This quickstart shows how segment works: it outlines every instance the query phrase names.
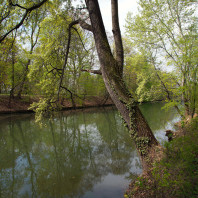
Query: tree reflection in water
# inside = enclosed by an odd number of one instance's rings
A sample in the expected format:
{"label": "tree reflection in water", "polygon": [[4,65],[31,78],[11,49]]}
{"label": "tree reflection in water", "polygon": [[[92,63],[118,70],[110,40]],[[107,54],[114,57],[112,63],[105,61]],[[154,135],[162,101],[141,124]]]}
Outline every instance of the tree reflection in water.
{"label": "tree reflection in water", "polygon": [[122,126],[122,122],[118,115],[117,111],[112,108],[105,109],[101,108],[99,109],[89,110],[88,112],[82,111],[75,113],[71,113],[63,112],[59,114],[52,120],[45,120],[44,127],[41,128],[36,124],[32,115],[23,115],[11,116],[6,119],[0,119],[0,192],[0,197],[91,197],[108,197],[109,194],[114,197],[121,197],[128,184],[133,177],[141,172],[141,167],[133,144],[126,129]]}

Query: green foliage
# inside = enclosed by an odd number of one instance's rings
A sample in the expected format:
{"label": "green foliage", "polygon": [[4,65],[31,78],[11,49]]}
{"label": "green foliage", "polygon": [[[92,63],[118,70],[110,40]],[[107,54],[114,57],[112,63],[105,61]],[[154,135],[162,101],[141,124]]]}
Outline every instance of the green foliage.
{"label": "green foliage", "polygon": [[71,31],[71,39],[68,57],[66,66],[65,61],[68,44],[68,27],[72,20],[68,11],[54,5],[54,9],[50,10],[50,14],[40,23],[40,33],[38,41],[38,47],[35,49],[33,54],[29,55],[29,58],[32,59],[32,62],[28,76],[33,86],[34,93],[40,95],[47,100],[51,98],[57,98],[59,93],[59,99],[63,101],[63,99],[71,100],[73,105],[75,103],[82,104],[84,99],[88,96],[97,95],[103,96],[105,91],[104,84],[101,79],[103,78],[91,74],[87,72],[81,72],[84,70],[91,69],[91,66],[95,63],[94,56],[93,43],[90,37],[90,35],[83,32],[76,26]]}
{"label": "green foliage", "polygon": [[[16,86],[19,82],[21,78],[23,71],[24,65],[26,61],[25,50],[22,49],[21,45],[18,44],[14,38],[6,38],[2,44],[1,42],[0,49],[0,89],[2,92],[3,93],[8,93],[10,89],[11,89],[13,85]],[[14,79],[14,83],[13,81]]]}
{"label": "green foliage", "polygon": [[[136,96],[136,100],[140,102],[147,101],[152,101],[161,100],[165,98],[165,93],[160,81],[159,80],[157,76],[157,73],[161,78],[162,80],[170,86],[169,82],[170,82],[171,75],[168,73],[160,71],[156,71],[154,67],[149,61],[144,52],[140,53],[136,53],[132,54],[130,53],[125,55],[126,59],[126,64],[124,70],[124,78],[129,90]],[[130,46],[129,42],[125,48],[128,46]],[[125,44],[126,45],[126,41]]]}
{"label": "green foliage", "polygon": [[81,74],[79,80],[79,92],[77,92],[81,95],[96,96],[104,96],[105,90],[105,86],[102,77],[100,76],[91,75],[90,73],[85,72]]}
{"label": "green foliage", "polygon": [[[198,51],[197,44],[198,40],[197,23],[197,19],[196,12],[197,4],[193,1],[178,0],[174,1],[166,0],[168,1],[160,0],[156,1],[144,0],[139,0],[140,9],[138,14],[135,16],[129,13],[127,19],[126,31],[128,36],[131,40],[132,43],[139,52],[143,52],[150,62],[154,65],[156,69],[162,68],[166,65],[175,69],[171,78],[168,86],[165,82],[167,89],[171,94],[171,99],[178,100],[179,97],[183,96],[186,112],[193,115],[197,106],[197,55]],[[144,77],[140,88],[147,85],[147,80]]]}
{"label": "green foliage", "polygon": [[166,143],[163,153],[162,159],[154,164],[152,169],[142,176],[138,177],[134,184],[134,188],[127,194],[128,197],[132,197],[138,193],[145,193],[147,197],[155,197],[162,198],[166,197],[171,198],[193,198],[197,197],[198,193],[198,157],[198,147],[197,143],[198,137],[198,118],[196,118],[189,124],[184,126],[185,135],[176,138],[171,142]]}
{"label": "green foliage", "polygon": [[44,19],[41,25],[41,30],[39,42],[39,45],[32,56],[33,62],[30,70],[29,77],[36,86],[36,90],[42,90],[37,94],[41,94],[47,97],[57,94],[59,84],[62,67],[64,63],[64,57],[66,52],[67,38],[67,30],[69,21],[58,15],[53,17],[53,15]]}
{"label": "green foliage", "polygon": [[6,93],[7,91],[7,86],[10,85],[10,79],[8,75],[9,69],[11,64],[11,60],[10,58],[11,54],[10,52],[11,44],[11,40],[6,39],[0,46],[0,89],[2,93]]}
{"label": "green foliage", "polygon": [[52,116],[52,112],[55,112],[53,111],[58,109],[58,108],[56,104],[54,99],[52,97],[51,99],[47,98],[43,98],[38,101],[40,102],[36,102],[32,103],[30,108],[29,109],[29,110],[33,110],[36,114],[35,115],[35,121],[40,124],[41,127],[42,125],[42,121],[44,117],[47,117]]}
{"label": "green foliage", "polygon": [[162,109],[168,110],[176,106],[179,106],[180,104],[180,102],[175,100],[169,100],[171,101],[166,100],[166,103],[163,108],[162,106]]}
{"label": "green foliage", "polygon": [[[30,61],[30,53],[31,55],[36,44],[38,38],[39,30],[38,26],[44,17],[46,13],[46,7],[42,7],[31,12],[28,16],[27,20],[24,20],[22,26],[16,30],[12,32],[0,43],[3,48],[2,65],[5,67],[6,64],[7,68],[4,72],[3,70],[4,79],[0,81],[0,86],[3,92],[8,93],[11,89],[13,93],[22,92],[26,94],[29,93],[32,87],[29,83],[27,79],[28,66]],[[38,1],[20,0],[16,1],[1,1],[0,10],[1,17],[0,18],[0,28],[0,35],[3,36],[7,32],[8,32],[18,24],[21,20],[25,13],[25,8],[29,8],[39,2]]]}
{"label": "green foliage", "polygon": [[165,195],[169,195],[169,197],[188,197],[190,198],[198,196],[198,171],[197,173],[198,167],[198,158],[197,160],[198,152],[198,144],[197,146],[198,135],[197,131],[198,127],[198,119],[194,119],[190,125],[186,130],[186,135],[178,138],[169,143],[166,144],[165,152],[165,156],[161,162],[161,163],[156,166],[153,171],[153,177],[156,183],[157,188],[157,192]]}

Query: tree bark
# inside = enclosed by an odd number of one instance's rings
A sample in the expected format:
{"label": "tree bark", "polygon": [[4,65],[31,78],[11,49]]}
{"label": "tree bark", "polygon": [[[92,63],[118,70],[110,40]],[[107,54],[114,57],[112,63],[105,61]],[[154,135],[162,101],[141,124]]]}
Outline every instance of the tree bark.
{"label": "tree bark", "polygon": [[118,70],[120,73],[121,76],[123,73],[123,67],[124,59],[123,46],[122,42],[121,33],[119,25],[118,7],[118,0],[111,0],[112,16],[112,30],[114,38],[115,44],[115,48],[116,58],[115,56],[118,66]]}
{"label": "tree bark", "polygon": [[30,59],[29,59],[26,65],[26,68],[25,69],[23,78],[19,86],[19,90],[17,94],[17,98],[20,99],[21,99],[21,97],[24,85],[27,77],[29,65],[30,65]]}
{"label": "tree bark", "polygon": [[62,69],[61,77],[59,86],[58,91],[58,100],[59,102],[59,97],[62,86],[62,84],[64,76],[64,72],[67,64],[69,52],[70,48],[71,38],[72,33],[71,35],[71,29],[74,25],[79,24],[79,20],[75,20],[77,21],[74,21],[69,24],[68,33],[68,40],[66,50],[64,63]]}
{"label": "tree bark", "polygon": [[[31,62],[31,58],[30,60],[29,58],[26,64],[25,70],[24,71],[24,75],[21,82],[19,86],[19,90],[17,96],[18,99],[21,99],[21,97],[24,85],[27,78],[28,73],[29,69],[29,66]],[[35,35],[34,37],[34,35],[36,27],[32,27],[31,31],[31,35],[30,40],[31,45],[29,54],[31,55],[33,52],[35,46],[36,46],[40,32],[40,27],[37,28],[39,28],[36,36],[35,41],[34,40]]]}
{"label": "tree bark", "polygon": [[10,92],[10,100],[14,98],[14,94],[15,82],[15,53],[13,48],[12,51],[12,71],[11,80],[12,86]]}
{"label": "tree bark", "polygon": [[[130,134],[134,141],[137,149],[140,155],[142,162],[143,169],[145,170],[151,166],[151,164],[154,160],[154,155],[155,149],[158,143],[153,134],[149,126],[136,103],[133,97],[129,92],[126,87],[119,69],[116,68],[121,68],[123,71],[123,62],[121,66],[119,61],[114,58],[109,45],[106,34],[98,2],[97,0],[85,0],[88,9],[96,46],[97,51],[100,63],[101,70],[104,82],[107,89],[113,101],[121,115],[129,130]],[[117,6],[117,0],[112,0],[112,7],[114,8],[114,12],[118,12]],[[117,19],[113,19],[114,23],[118,23],[118,17],[118,13],[114,13],[113,18],[116,17]],[[119,39],[115,39],[115,45],[118,47],[120,43]],[[116,27],[119,28],[119,24],[116,24]],[[121,33],[119,36],[117,35],[121,40]]]}

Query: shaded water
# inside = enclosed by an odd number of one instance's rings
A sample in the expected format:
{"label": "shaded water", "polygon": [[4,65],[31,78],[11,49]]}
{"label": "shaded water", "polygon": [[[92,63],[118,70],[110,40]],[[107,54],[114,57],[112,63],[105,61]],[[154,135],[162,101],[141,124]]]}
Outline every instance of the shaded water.
{"label": "shaded water", "polygon": [[[141,173],[141,165],[133,144],[126,129],[122,126],[122,122],[116,110],[112,108],[103,108],[83,110],[68,114],[68,112],[61,112],[57,117],[52,120],[44,120],[44,127],[40,128],[34,121],[34,115],[24,114],[8,116],[0,116],[0,198],[9,197],[41,197],[52,198],[57,197],[74,198],[78,197],[87,198],[118,198],[123,197],[124,192],[131,180]],[[174,110],[167,112],[161,111],[162,103],[140,105],[142,110],[157,138],[162,142],[166,140],[164,135],[165,128],[171,129],[174,123],[179,119]]]}

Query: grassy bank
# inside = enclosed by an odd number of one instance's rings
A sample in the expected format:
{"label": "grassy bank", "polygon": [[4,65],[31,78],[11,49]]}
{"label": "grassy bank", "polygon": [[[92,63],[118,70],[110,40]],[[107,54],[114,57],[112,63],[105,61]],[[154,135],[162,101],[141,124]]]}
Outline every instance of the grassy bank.
{"label": "grassy bank", "polygon": [[137,180],[131,184],[128,190],[125,195],[125,197],[144,198],[182,198],[194,198],[198,197],[198,135],[198,118],[194,118],[190,124],[187,124],[180,129],[179,133],[181,134],[170,142],[166,143],[162,157],[160,161],[155,163],[153,169],[137,178]]}

